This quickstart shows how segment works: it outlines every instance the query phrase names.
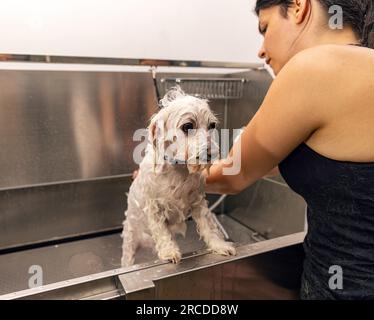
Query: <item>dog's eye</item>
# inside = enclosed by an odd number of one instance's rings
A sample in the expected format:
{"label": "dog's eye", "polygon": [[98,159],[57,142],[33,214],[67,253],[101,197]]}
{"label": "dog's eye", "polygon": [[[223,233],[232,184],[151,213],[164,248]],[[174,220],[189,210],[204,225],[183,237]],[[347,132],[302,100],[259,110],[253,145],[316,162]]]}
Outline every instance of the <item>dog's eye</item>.
{"label": "dog's eye", "polygon": [[208,129],[208,130],[215,129],[216,128],[216,124],[217,123],[213,122],[209,124]]}
{"label": "dog's eye", "polygon": [[183,125],[182,128],[181,128],[184,133],[188,133],[188,130],[190,130],[194,129],[194,127],[193,123],[187,123]]}

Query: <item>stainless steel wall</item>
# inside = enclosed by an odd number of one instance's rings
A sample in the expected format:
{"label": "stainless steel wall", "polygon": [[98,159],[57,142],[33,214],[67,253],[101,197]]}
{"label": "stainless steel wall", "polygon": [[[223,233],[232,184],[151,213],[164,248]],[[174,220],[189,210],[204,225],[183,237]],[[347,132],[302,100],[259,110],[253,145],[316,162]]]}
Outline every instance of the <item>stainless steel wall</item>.
{"label": "stainless steel wall", "polygon": [[139,142],[133,141],[133,134],[136,129],[145,128],[151,115],[157,111],[154,87],[150,73],[57,71],[9,71],[1,70],[0,76],[0,249],[32,243],[91,233],[120,227],[126,203],[125,192],[132,180],[127,176],[137,167],[132,158],[132,151]]}
{"label": "stainless steel wall", "polygon": [[84,179],[122,174],[130,171],[135,167],[132,160],[132,151],[138,142],[131,141],[134,131],[145,126],[149,118],[156,110],[156,100],[152,80],[148,73],[121,73],[50,71],[0,71],[0,145],[1,149],[0,166],[0,189],[45,183]]}

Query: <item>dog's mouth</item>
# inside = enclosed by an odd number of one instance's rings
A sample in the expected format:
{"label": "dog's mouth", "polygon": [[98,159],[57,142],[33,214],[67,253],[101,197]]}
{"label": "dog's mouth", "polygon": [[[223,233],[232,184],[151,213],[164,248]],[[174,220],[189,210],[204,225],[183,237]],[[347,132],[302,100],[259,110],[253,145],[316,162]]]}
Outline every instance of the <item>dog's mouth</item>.
{"label": "dog's mouth", "polygon": [[197,157],[195,162],[191,163],[187,162],[187,166],[189,173],[196,173],[201,172],[206,169],[210,170],[209,169],[212,165],[212,160],[214,160],[211,155],[210,155],[203,158],[199,157]]}
{"label": "dog's mouth", "polygon": [[194,164],[187,164],[187,168],[190,174],[194,174],[200,172],[202,172],[206,167],[206,165]]}
{"label": "dog's mouth", "polygon": [[173,165],[183,165],[187,164],[187,161],[182,159],[172,158],[171,158],[166,155],[164,155],[164,160],[170,164]]}
{"label": "dog's mouth", "polygon": [[206,163],[202,164],[196,163],[189,163],[188,161],[176,159],[164,159],[167,160],[169,164],[176,166],[179,165],[186,166],[190,175],[196,173],[201,172],[205,169],[210,167],[211,165],[211,163]]}
{"label": "dog's mouth", "polygon": [[186,160],[184,159],[180,159],[172,157],[167,156],[169,155],[164,155],[164,160],[168,162],[169,164],[178,165],[176,164],[184,165],[188,164],[192,166],[194,165],[198,165],[202,166],[211,165],[216,158],[211,155],[213,154],[207,154],[203,156],[197,156],[191,157]]}
{"label": "dog's mouth", "polygon": [[200,160],[197,156],[196,161],[191,161],[173,158],[170,158],[166,156],[165,155],[164,160],[169,164],[175,166],[181,165],[182,166],[186,166],[190,175],[196,173],[201,172],[205,169],[209,168],[212,164],[211,161],[212,157],[210,156],[206,158],[208,159],[204,159],[204,161]]}

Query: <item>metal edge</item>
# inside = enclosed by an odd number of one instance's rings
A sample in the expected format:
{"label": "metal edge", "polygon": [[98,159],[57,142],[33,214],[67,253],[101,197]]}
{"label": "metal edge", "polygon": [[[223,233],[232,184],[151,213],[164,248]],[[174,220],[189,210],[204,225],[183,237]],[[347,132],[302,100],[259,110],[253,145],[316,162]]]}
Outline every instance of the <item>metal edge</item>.
{"label": "metal edge", "polygon": [[[34,288],[27,289],[8,294],[0,295],[0,300],[10,300],[23,298],[28,296],[32,296],[65,288],[99,280],[132,272],[138,272],[142,270],[158,266],[163,265],[169,264],[169,262],[158,260],[140,264],[136,264],[132,266],[119,268],[95,274],[57,282],[42,286]],[[186,259],[210,253],[205,249],[188,254],[185,254],[182,259]]]}
{"label": "metal edge", "polygon": [[5,191],[11,191],[24,189],[39,188],[47,187],[52,186],[58,186],[66,184],[72,184],[81,183],[94,182],[108,180],[112,180],[132,177],[133,173],[124,173],[126,174],[121,174],[109,176],[104,176],[88,178],[81,179],[67,180],[63,180],[48,182],[39,183],[26,185],[15,186],[5,187],[0,187],[0,192]]}
{"label": "metal edge", "polygon": [[186,67],[195,67],[218,68],[222,67],[225,68],[234,68],[257,69],[265,67],[263,63],[228,62],[218,61],[204,61],[182,60],[153,59],[149,58],[140,59],[136,58],[126,58],[92,57],[47,55],[23,54],[0,53],[0,60],[3,62],[28,62],[51,63],[80,64],[89,64],[112,65],[143,66],[163,66]]}
{"label": "metal edge", "polygon": [[[168,270],[166,274],[159,271],[156,272],[161,275],[160,276],[153,278],[152,281],[162,280],[164,278],[180,275],[191,271],[195,271],[218,265],[225,263],[232,262],[253,256],[287,247],[298,244],[302,243],[305,237],[306,232],[300,232],[294,234],[276,238],[259,242],[236,247],[237,255],[228,257],[219,255],[211,255],[208,263],[205,263],[199,266],[192,269],[182,264],[177,265],[169,264],[171,263],[166,264]],[[142,276],[140,271],[140,277]]]}
{"label": "metal edge", "polygon": [[[255,243],[244,245],[237,247],[237,255],[233,257],[226,257],[212,254],[208,262],[192,269],[183,267],[183,263],[175,265],[157,260],[149,263],[136,265],[129,267],[116,269],[92,275],[59,282],[35,288],[28,289],[3,295],[0,295],[0,300],[9,300],[20,299],[39,295],[45,293],[51,292],[73,286],[109,277],[116,277],[116,279],[123,275],[133,276],[143,270],[153,268],[167,268],[168,274],[164,275],[159,271],[160,277],[151,280],[154,281],[167,277],[185,273],[202,269],[212,266],[230,262],[271,251],[298,244],[303,242],[306,232],[297,233]],[[194,259],[209,254],[208,250],[182,259]],[[117,295],[124,295],[126,290],[133,292],[135,288],[118,288]],[[117,283],[123,283],[123,276],[121,281],[117,281]]]}

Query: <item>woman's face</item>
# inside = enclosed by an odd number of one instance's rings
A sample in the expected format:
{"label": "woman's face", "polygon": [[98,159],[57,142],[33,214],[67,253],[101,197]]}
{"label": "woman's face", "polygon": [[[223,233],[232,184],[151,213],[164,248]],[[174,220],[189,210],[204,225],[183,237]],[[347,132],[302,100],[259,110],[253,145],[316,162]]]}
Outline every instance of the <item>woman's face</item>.
{"label": "woman's face", "polygon": [[264,37],[262,46],[258,54],[260,58],[265,59],[267,64],[272,68],[275,74],[278,74],[281,69],[296,52],[293,47],[293,43],[294,43],[299,31],[298,25],[292,17],[292,14],[286,18],[281,13],[281,8],[278,6],[274,6],[266,9],[260,10],[259,15],[259,31]]}

